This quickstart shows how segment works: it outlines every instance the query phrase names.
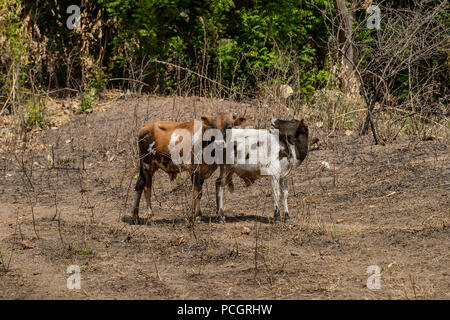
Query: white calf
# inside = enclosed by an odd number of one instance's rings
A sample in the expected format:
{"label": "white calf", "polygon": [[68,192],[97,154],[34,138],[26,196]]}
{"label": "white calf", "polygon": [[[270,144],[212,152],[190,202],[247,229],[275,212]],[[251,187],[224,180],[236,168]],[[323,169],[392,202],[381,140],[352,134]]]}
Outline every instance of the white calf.
{"label": "white calf", "polygon": [[[281,223],[280,212],[280,199],[282,199],[284,206],[285,222],[290,221],[288,210],[288,179],[292,170],[298,167],[306,157],[308,150],[308,128],[303,120],[272,120],[272,125],[274,129],[278,129],[278,137],[276,131],[270,131],[272,145],[269,147],[274,148],[279,152],[278,157],[254,164],[230,162],[220,165],[220,175],[216,182],[216,193],[217,213],[221,222],[225,223],[225,216],[223,210],[225,186],[232,184],[232,175],[236,174],[244,180],[248,187],[257,180],[266,176],[271,178],[275,211],[274,214],[274,223]],[[261,141],[256,141],[256,145],[250,146],[249,150],[245,150],[245,159],[249,159],[251,150],[257,149]],[[228,144],[226,148],[231,148]]]}

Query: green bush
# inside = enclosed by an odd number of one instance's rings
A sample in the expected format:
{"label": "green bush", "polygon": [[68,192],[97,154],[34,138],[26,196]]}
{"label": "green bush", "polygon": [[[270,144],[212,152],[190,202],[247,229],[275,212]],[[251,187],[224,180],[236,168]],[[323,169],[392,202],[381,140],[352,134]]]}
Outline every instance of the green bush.
{"label": "green bush", "polygon": [[[113,58],[113,76],[119,76],[130,71],[128,63],[132,60],[137,62],[155,59],[180,65],[209,78],[220,80],[223,85],[248,94],[253,94],[258,82],[275,72],[285,72],[279,62],[279,56],[295,52],[296,63],[302,72],[302,92],[307,93],[313,92],[319,85],[319,79],[323,69],[326,52],[325,48],[317,44],[328,38],[321,14],[316,7],[325,6],[326,0],[316,1],[313,6],[310,1],[297,0],[271,1],[235,1],[229,0],[207,1],[167,0],[147,0],[136,2],[125,0],[98,0],[99,4],[104,7],[109,15],[118,22],[119,29],[113,44],[119,53],[124,46],[133,46],[132,55],[118,54]],[[157,81],[147,81],[153,87],[159,86],[163,92],[170,93],[175,90],[178,74],[177,69],[157,64],[149,64],[145,72],[148,80],[157,78]],[[181,77],[186,78],[190,75],[185,71],[181,71]],[[136,39],[133,43],[123,39]],[[198,83],[200,78],[193,76]]]}
{"label": "green bush", "polygon": [[37,126],[43,129],[48,128],[48,113],[45,104],[45,100],[41,99],[35,100],[27,100],[27,106],[26,110],[25,123],[28,128],[32,128]]}
{"label": "green bush", "polygon": [[87,111],[88,110],[92,110],[93,106],[94,103],[97,97],[97,89],[93,87],[89,86],[90,87],[85,88],[81,96],[81,100],[78,109],[79,113],[83,113]]}

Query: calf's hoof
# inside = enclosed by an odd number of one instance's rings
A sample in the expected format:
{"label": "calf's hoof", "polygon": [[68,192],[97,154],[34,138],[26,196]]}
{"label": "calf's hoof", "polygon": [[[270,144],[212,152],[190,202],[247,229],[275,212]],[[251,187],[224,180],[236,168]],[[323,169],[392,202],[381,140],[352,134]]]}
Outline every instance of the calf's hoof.
{"label": "calf's hoof", "polygon": [[141,224],[148,226],[156,226],[156,223],[153,217],[149,217],[145,219]]}
{"label": "calf's hoof", "polygon": [[285,223],[288,223],[292,221],[291,219],[287,214],[285,218]]}
{"label": "calf's hoof", "polygon": [[218,209],[220,210],[216,211],[217,219],[218,223],[223,224],[225,224],[226,220],[223,209]]}
{"label": "calf's hoof", "polygon": [[193,217],[192,220],[193,223],[201,223],[202,221],[202,213],[200,209],[197,213],[192,216]]}
{"label": "calf's hoof", "polygon": [[139,222],[139,208],[134,208],[131,213],[131,219],[133,223]]}
{"label": "calf's hoof", "polygon": [[281,220],[279,216],[278,217],[274,217],[274,224],[280,224],[281,222]]}
{"label": "calf's hoof", "polygon": [[139,223],[139,217],[137,215],[133,215],[131,218],[132,224],[138,225]]}
{"label": "calf's hoof", "polygon": [[196,216],[194,220],[195,224],[196,222],[197,224],[202,222],[202,217],[200,216]]}

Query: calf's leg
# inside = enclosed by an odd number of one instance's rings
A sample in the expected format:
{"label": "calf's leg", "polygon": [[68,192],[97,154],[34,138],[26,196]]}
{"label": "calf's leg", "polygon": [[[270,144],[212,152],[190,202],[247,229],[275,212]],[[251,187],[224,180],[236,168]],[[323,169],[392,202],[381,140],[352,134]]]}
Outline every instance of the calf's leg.
{"label": "calf's leg", "polygon": [[140,164],[139,176],[135,186],[135,193],[134,204],[132,212],[132,217],[133,221],[138,222],[139,218],[139,205],[142,193],[146,184],[145,180],[145,176],[143,171],[142,164]]}
{"label": "calf's leg", "polygon": [[204,180],[196,170],[191,176],[192,181],[194,189],[193,196],[193,209],[192,222],[199,221],[202,214],[201,211],[200,206],[200,202],[202,195],[202,188],[204,181]]}
{"label": "calf's leg", "polygon": [[285,219],[283,220],[286,222],[290,222],[291,220],[289,216],[288,201],[288,195],[289,189],[288,182],[288,178],[285,178],[281,180],[282,194],[284,206]]}
{"label": "calf's leg", "polygon": [[280,182],[278,178],[279,177],[272,176],[272,185],[274,204],[275,209],[274,214],[274,222],[275,224],[279,224],[281,222],[280,215],[279,207],[280,193]]}
{"label": "calf's leg", "polygon": [[[146,172],[145,173],[145,182],[146,182],[144,190],[147,206],[147,217],[152,221],[154,216],[151,204],[152,181],[155,170],[150,164],[150,169]],[[155,223],[151,222],[152,226],[153,225]]]}
{"label": "calf's leg", "polygon": [[220,168],[220,172],[219,177],[216,181],[216,213],[219,219],[220,224],[221,223],[225,223],[226,219],[224,213],[224,199],[225,187],[226,185],[230,185],[230,180],[232,184],[232,180],[231,177],[233,173],[232,171],[228,171],[225,166],[221,165]]}

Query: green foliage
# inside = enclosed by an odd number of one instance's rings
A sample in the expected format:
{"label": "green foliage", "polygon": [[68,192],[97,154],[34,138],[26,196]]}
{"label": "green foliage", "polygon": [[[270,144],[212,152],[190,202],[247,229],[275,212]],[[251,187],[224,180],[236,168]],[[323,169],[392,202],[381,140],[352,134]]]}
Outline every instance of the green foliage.
{"label": "green foliage", "polygon": [[[290,84],[295,94],[283,103],[292,108],[296,104],[313,106],[309,115],[329,128],[356,128],[365,106],[361,101],[349,100],[335,90],[337,67],[328,65],[340,55],[327,50],[331,37],[328,31],[336,32],[336,26],[329,28],[330,21],[323,17],[321,8],[333,15],[332,0],[242,0],[105,0],[81,1],[82,28],[70,31],[66,26],[66,8],[75,3],[71,0],[45,1],[1,0],[0,8],[0,114],[5,110],[13,111],[15,106],[32,92],[47,89],[73,88],[81,92],[80,113],[89,112],[100,94],[109,85],[124,87],[140,92],[141,88],[160,94],[174,93],[258,98],[269,92],[274,94],[267,99],[277,98],[276,91],[280,84]],[[420,112],[421,117],[447,115],[449,54],[446,45],[412,65],[416,77],[411,77],[411,71],[403,68],[394,75],[389,88],[393,103],[407,105],[408,99],[415,94],[422,99],[407,111]],[[379,49],[381,32],[364,27],[365,10],[356,10],[354,18],[354,40],[359,68],[363,69],[375,61],[385,62],[391,58],[403,60],[416,49],[415,45],[407,48],[397,55],[384,53]],[[45,127],[47,114],[43,103],[27,101],[25,109],[27,126]],[[433,10],[438,1],[399,1],[387,0],[383,6],[398,9],[400,14],[420,9],[415,7],[420,3],[425,6],[421,10]],[[381,100],[381,91],[376,89],[376,77],[368,76],[362,80],[375,101]],[[424,76],[433,69],[433,94],[427,99],[421,86]],[[401,36],[408,27],[402,19],[393,20],[392,30]],[[435,21],[449,21],[449,10],[442,10]],[[385,10],[382,21],[382,28],[387,25],[387,18],[392,12]],[[404,131],[418,131],[428,129],[416,128],[406,123]],[[223,87],[227,88],[223,92],[216,89]]]}
{"label": "green foliage", "polygon": [[84,89],[84,90],[81,96],[81,100],[78,109],[80,113],[84,113],[88,110],[92,110],[94,102],[95,102],[97,96],[97,92],[96,88],[89,86]]}
{"label": "green foliage", "polygon": [[25,72],[28,56],[25,44],[26,40],[24,37],[24,23],[21,14],[22,5],[20,0],[2,0],[0,3],[0,103],[5,98],[8,105],[8,110],[12,112],[12,107],[19,98],[20,94],[20,90],[26,77]]}
{"label": "green foliage", "polygon": [[[258,82],[277,71],[286,73],[280,61],[280,56],[289,52],[295,53],[295,62],[302,71],[302,92],[313,92],[321,80],[326,51],[317,45],[327,38],[321,14],[315,7],[325,6],[326,0],[317,1],[313,7],[309,1],[295,0],[273,1],[234,1],[230,0],[208,1],[168,0],[147,0],[136,2],[125,0],[98,0],[112,18],[116,19],[120,26],[114,45],[118,47],[132,46],[133,57],[122,55],[114,57],[115,67],[124,67],[132,58],[139,62],[144,58],[165,61],[186,67],[209,78],[218,79],[226,86],[251,93],[255,89]],[[146,71],[150,79],[159,79],[151,85],[158,85],[167,93],[173,92],[177,83],[177,73],[175,69],[151,63]],[[126,39],[136,39],[131,43],[126,43]],[[181,76],[188,76],[183,70]]]}
{"label": "green foliage", "polygon": [[342,232],[337,230],[332,230],[331,233],[331,237],[334,239],[339,238],[342,234]]}
{"label": "green foliage", "polygon": [[21,1],[13,0],[4,0],[0,5],[0,11],[2,11],[2,18],[0,26],[0,30],[1,34],[6,36],[7,42],[3,45],[7,45],[6,51],[8,52],[8,57],[14,65],[20,63],[22,59],[26,58],[26,53],[24,51],[24,44],[25,40],[23,37],[23,21],[21,15]]}
{"label": "green foliage", "polygon": [[87,89],[95,89],[94,96],[101,92],[105,90],[108,80],[107,74],[105,72],[102,68],[98,66],[94,66],[94,67],[91,71],[89,77],[89,84]]}
{"label": "green foliage", "polygon": [[25,119],[25,123],[28,128],[32,128],[37,126],[43,129],[47,128],[48,124],[48,119],[47,121],[48,113],[45,104],[45,100],[40,98],[36,100],[34,99],[25,101],[27,102],[26,114]]}
{"label": "green foliage", "polygon": [[80,248],[77,250],[80,254],[81,253],[85,255],[93,254],[92,253],[92,251],[88,250],[90,249],[84,248]]}

